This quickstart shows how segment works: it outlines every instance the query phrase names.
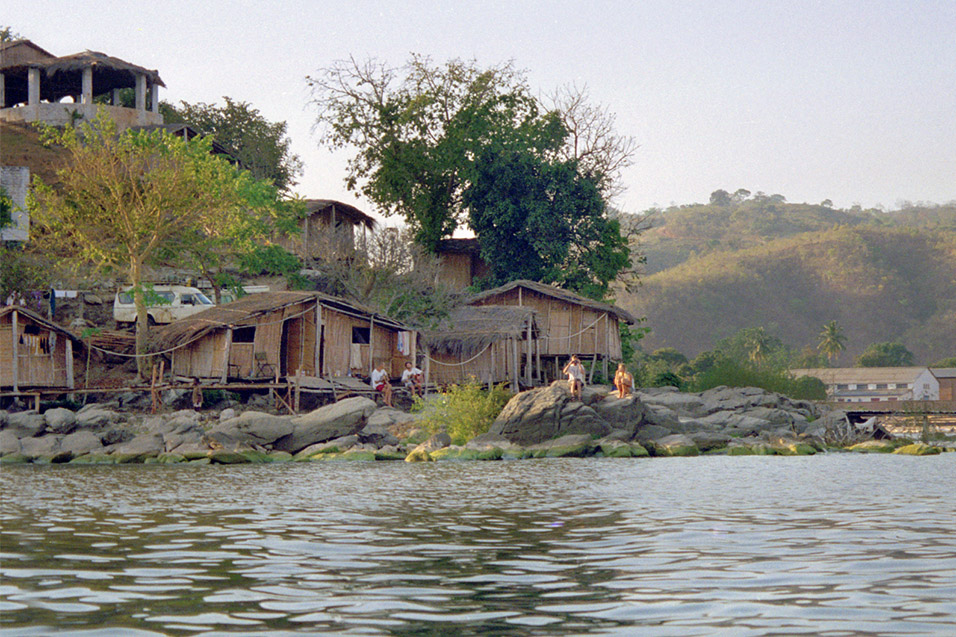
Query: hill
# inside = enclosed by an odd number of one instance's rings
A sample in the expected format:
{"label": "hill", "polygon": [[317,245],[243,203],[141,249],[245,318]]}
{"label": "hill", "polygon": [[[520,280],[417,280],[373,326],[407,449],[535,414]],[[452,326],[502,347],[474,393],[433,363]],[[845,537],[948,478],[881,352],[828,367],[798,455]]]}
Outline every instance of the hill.
{"label": "hill", "polygon": [[901,340],[923,364],[956,353],[956,205],[912,207],[889,213],[873,210],[835,210],[827,207],[765,200],[742,205],[693,205],[665,211],[641,240],[648,258],[648,274],[637,293],[617,299],[619,304],[638,315],[646,315],[652,331],[643,344],[645,351],[672,346],[690,357],[712,348],[716,341],[747,327],[761,326],[793,348],[816,346],[823,323],[837,319],[848,337],[847,350],[838,362],[848,364],[872,342]]}
{"label": "hill", "polygon": [[57,183],[56,171],[63,166],[64,160],[62,152],[56,149],[45,146],[41,143],[38,129],[29,124],[0,121],[0,166],[26,166],[30,168],[31,175],[39,175],[47,184]]}

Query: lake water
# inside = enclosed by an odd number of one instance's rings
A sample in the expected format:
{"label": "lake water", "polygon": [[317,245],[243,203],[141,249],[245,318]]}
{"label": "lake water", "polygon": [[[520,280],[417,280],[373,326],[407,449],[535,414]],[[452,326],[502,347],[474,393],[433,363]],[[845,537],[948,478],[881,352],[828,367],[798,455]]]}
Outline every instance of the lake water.
{"label": "lake water", "polygon": [[662,459],[564,459],[455,463],[327,463],[227,466],[29,466],[1,469],[0,632],[5,635],[62,634],[433,634],[856,635],[956,635],[956,454],[926,457],[832,454],[809,457],[710,457]]}

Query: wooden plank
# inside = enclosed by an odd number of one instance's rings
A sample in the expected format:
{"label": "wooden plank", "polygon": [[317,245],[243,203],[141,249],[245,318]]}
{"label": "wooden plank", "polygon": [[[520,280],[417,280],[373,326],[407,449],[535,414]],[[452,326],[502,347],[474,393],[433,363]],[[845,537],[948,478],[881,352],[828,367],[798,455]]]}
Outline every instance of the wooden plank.
{"label": "wooden plank", "polygon": [[231,360],[231,352],[233,336],[233,328],[230,327],[227,331],[225,342],[223,360],[223,367],[220,379],[220,382],[224,384],[228,382],[228,376]]}
{"label": "wooden plank", "polygon": [[65,338],[65,367],[67,386],[72,389],[75,387],[74,371],[73,364],[73,346],[72,339],[68,338]]}
{"label": "wooden plank", "polygon": [[18,344],[19,338],[18,315],[18,311],[14,309],[12,312],[12,355],[13,363],[12,367],[13,373],[13,387],[14,391],[19,391],[19,351]]}

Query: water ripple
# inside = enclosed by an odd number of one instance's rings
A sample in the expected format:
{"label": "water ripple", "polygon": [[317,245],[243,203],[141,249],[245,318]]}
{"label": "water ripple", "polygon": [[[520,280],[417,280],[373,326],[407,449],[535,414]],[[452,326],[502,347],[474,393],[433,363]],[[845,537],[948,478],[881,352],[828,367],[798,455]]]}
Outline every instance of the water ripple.
{"label": "water ripple", "polygon": [[956,504],[951,487],[956,477],[956,454],[919,459],[841,454],[806,458],[719,457],[649,460],[554,459],[516,462],[409,465],[404,463],[300,464],[223,467],[5,467],[0,476],[0,633],[7,636],[51,632],[79,635],[369,633],[628,634],[680,635],[853,634],[956,634]]}

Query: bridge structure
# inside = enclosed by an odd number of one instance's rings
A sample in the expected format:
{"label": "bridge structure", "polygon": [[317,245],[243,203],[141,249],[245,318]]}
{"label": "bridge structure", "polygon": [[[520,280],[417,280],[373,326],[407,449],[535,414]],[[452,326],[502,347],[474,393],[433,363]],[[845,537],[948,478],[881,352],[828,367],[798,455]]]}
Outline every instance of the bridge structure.
{"label": "bridge structure", "polygon": [[832,409],[845,411],[850,423],[861,423],[875,417],[876,422],[895,435],[916,436],[929,432],[951,435],[956,435],[956,400],[948,401],[891,401],[851,403],[847,402],[830,402],[824,403]]}

